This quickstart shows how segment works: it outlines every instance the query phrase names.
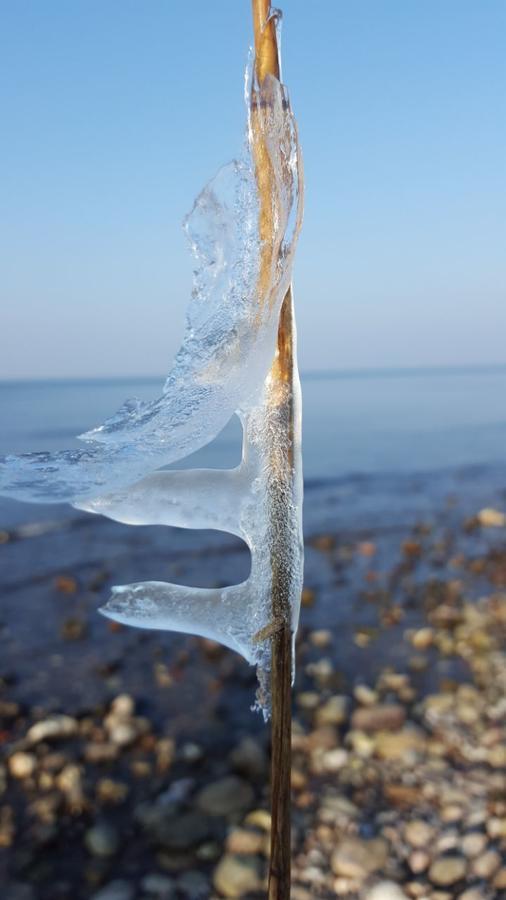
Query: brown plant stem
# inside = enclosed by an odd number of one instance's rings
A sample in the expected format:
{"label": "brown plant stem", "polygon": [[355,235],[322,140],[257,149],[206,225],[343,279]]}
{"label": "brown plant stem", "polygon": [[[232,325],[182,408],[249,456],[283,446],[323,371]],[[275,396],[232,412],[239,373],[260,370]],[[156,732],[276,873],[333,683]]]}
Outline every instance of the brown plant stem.
{"label": "brown plant stem", "polygon": [[[271,498],[275,540],[271,554],[272,584],[272,611],[273,621],[281,622],[281,628],[271,638],[271,702],[272,708],[271,755],[271,842],[268,889],[269,900],[290,900],[291,846],[291,690],[292,668],[292,637],[290,595],[291,579],[288,560],[287,545],[293,539],[287,526],[283,499],[274,494]],[[292,298],[289,289],[282,305],[278,333],[278,342],[276,358],[271,371],[289,388],[282,412],[282,419],[288,433],[284,448],[284,458],[275,460],[287,471],[293,470],[293,398],[292,385],[293,365]]]}
{"label": "brown plant stem", "polygon": [[[277,351],[270,373],[272,382],[271,401],[276,408],[277,419],[285,437],[280,449],[273,451],[271,462],[271,520],[274,539],[271,555],[272,595],[272,620],[277,626],[271,639],[271,703],[272,707],[271,794],[271,845],[268,888],[268,900],[289,900],[291,860],[291,707],[292,637],[290,599],[290,576],[287,549],[292,538],[287,527],[281,483],[293,472],[294,417],[293,410],[293,351],[292,298],[290,288],[283,301],[278,328]],[[271,198],[273,187],[273,178],[267,151],[259,129],[253,144],[260,205],[260,236],[264,248],[259,279],[260,293],[270,279],[273,229]],[[252,7],[255,42],[255,70],[256,82],[260,87],[267,75],[281,77],[275,23],[270,17],[270,0],[252,0]],[[252,128],[255,137],[257,111],[252,97]]]}

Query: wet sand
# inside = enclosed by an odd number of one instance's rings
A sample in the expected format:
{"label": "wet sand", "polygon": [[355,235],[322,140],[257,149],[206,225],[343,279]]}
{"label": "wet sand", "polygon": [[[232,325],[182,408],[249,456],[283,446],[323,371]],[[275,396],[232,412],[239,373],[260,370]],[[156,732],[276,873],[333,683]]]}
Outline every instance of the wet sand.
{"label": "wet sand", "polygon": [[[238,656],[202,639],[116,627],[96,613],[113,584],[157,578],[201,585],[228,584],[246,577],[249,561],[244,545],[227,535],[124,527],[90,516],[74,513],[34,524],[29,519],[0,531],[2,602],[0,608],[0,882],[5,900],[175,898],[262,897],[268,839],[268,729],[250,709],[255,695],[255,674]],[[503,473],[466,472],[312,485],[306,496],[306,573],[294,695],[293,836],[293,900],[336,897],[427,897],[435,900],[499,898],[506,887],[505,712],[506,534],[502,518],[478,513],[485,508],[503,509]]]}

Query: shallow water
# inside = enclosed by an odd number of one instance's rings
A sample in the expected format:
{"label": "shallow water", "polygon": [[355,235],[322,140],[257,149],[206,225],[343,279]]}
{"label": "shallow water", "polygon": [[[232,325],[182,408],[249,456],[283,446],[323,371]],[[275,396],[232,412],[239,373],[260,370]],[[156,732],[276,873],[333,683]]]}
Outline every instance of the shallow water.
{"label": "shallow water", "polygon": [[[479,495],[496,492],[506,480],[506,367],[474,369],[420,370],[303,374],[304,420],[303,436],[306,488],[306,523],[314,528],[326,505],[323,498],[327,490],[340,497],[340,508],[347,516],[357,508],[357,497],[368,498],[364,515],[370,515],[371,503],[382,515],[405,494],[409,477],[424,474],[423,490],[418,491],[418,506],[431,505],[434,492],[439,499],[452,490],[455,479],[464,479],[466,490]],[[116,410],[127,396],[152,399],[162,387],[161,379],[132,379],[14,382],[0,382],[0,454],[80,446],[75,437]],[[228,467],[240,461],[240,424],[234,419],[214,441],[180,465]],[[11,524],[74,515],[69,506],[46,507],[21,504],[0,498],[0,524],[4,527]],[[367,490],[361,489],[359,477],[367,477]]]}
{"label": "shallow water", "polygon": [[[464,464],[497,462],[504,458],[506,443],[506,367],[477,369],[411,370],[364,372],[309,373],[302,376],[304,395],[304,443],[306,476],[310,478],[334,477],[356,472],[432,469]],[[163,379],[136,379],[0,382],[0,454],[80,446],[74,437],[114,412],[128,396],[152,400],[162,388]],[[199,465],[227,466],[239,456],[239,426],[235,423],[225,429],[214,444],[198,453]]]}
{"label": "shallow water", "polygon": [[[408,527],[447,506],[449,498],[458,497],[458,516],[470,515],[484,505],[503,505],[506,482],[506,367],[485,369],[322,373],[303,376],[304,411],[305,531],[308,536],[327,530],[343,533]],[[113,412],[128,397],[153,398],[162,385],[162,379],[0,382],[0,454],[80,446],[75,436]],[[46,506],[20,503],[0,497],[0,528],[21,528],[22,535],[37,533],[36,522],[42,522],[41,533],[60,532],[69,523],[68,541],[78,547],[80,526],[91,518],[67,505]],[[189,458],[194,466],[229,467],[239,462],[241,437],[239,422],[234,418],[214,442]],[[171,553],[185,552],[188,545],[199,555],[209,547],[230,544],[230,535],[161,528],[151,529]],[[108,523],[112,533],[129,535],[140,530]]]}

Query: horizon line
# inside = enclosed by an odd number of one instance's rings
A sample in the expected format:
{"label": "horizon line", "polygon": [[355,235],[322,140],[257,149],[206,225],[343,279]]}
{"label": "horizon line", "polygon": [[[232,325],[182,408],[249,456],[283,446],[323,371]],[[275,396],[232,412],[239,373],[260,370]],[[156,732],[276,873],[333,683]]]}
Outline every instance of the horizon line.
{"label": "horizon line", "polygon": [[[501,363],[480,363],[476,364],[373,367],[309,369],[301,371],[300,375],[302,379],[315,380],[329,378],[348,378],[391,377],[399,376],[408,377],[415,377],[419,375],[433,375],[484,374],[506,372],[506,362]],[[167,375],[134,374],[130,375],[122,374],[115,375],[31,376],[11,377],[0,377],[0,385],[49,384],[55,384],[129,382],[165,382]]]}

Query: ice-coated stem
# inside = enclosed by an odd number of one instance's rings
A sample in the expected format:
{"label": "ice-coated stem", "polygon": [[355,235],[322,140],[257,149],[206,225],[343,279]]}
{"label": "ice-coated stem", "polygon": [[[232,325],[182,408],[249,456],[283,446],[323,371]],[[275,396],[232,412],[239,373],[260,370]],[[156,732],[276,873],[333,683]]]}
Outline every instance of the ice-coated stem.
{"label": "ice-coated stem", "polygon": [[[290,604],[292,571],[289,564],[292,554],[293,533],[287,524],[286,506],[296,474],[294,467],[294,337],[291,288],[283,301],[279,322],[276,354],[270,374],[270,402],[276,414],[272,417],[279,434],[273,435],[269,479],[269,497],[272,531],[275,536],[271,551],[272,597],[272,618],[277,627],[271,639],[271,698],[272,710],[271,793],[271,845],[268,887],[269,900],[289,900],[291,863],[291,809],[290,792],[291,760],[291,723],[292,629]],[[253,89],[251,115],[255,167],[260,203],[260,232],[263,248],[259,281],[268,280],[272,253],[272,200],[273,180],[260,130],[255,141],[256,118],[261,115],[255,104],[255,93]],[[255,79],[258,86],[270,75],[280,79],[280,69],[275,20],[271,15],[270,0],[252,0],[252,7],[255,43]]]}
{"label": "ice-coated stem", "polygon": [[283,466],[291,481],[295,474],[293,465],[294,413],[292,298],[289,289],[282,306],[278,334],[278,350],[272,373],[285,386],[284,401],[281,406],[279,423],[286,431],[285,441],[281,442],[281,451],[273,455],[273,475],[270,494],[273,529],[276,539],[273,543],[271,558],[272,580],[272,608],[274,621],[282,621],[282,626],[271,640],[271,701],[272,705],[271,760],[271,843],[269,874],[269,900],[290,900],[291,844],[291,708],[292,652],[293,637],[290,612],[291,580],[292,571],[288,562],[291,557],[289,542],[293,541],[293,534],[286,526],[286,497],[282,488],[283,480],[277,477],[277,466]]}

